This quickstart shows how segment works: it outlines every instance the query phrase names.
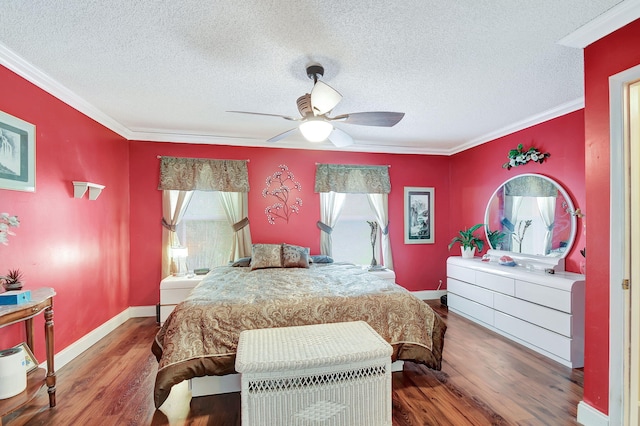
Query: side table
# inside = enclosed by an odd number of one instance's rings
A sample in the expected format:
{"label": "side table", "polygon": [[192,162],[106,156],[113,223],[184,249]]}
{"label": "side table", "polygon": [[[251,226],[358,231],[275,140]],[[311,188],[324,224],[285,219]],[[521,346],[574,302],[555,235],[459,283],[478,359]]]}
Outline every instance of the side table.
{"label": "side table", "polygon": [[189,294],[194,287],[201,282],[205,275],[194,275],[192,276],[169,276],[163,279],[160,284],[160,324],[162,325],[177,304],[183,301]]}
{"label": "side table", "polygon": [[381,268],[383,269],[375,269],[369,270],[369,273],[375,274],[381,278],[390,282],[395,283],[395,272],[392,270],[385,268]]}
{"label": "side table", "polygon": [[47,366],[46,377],[43,369],[39,368],[29,373],[27,377],[27,388],[22,393],[10,398],[0,400],[0,426],[2,425],[2,417],[20,408],[31,400],[44,384],[48,386],[49,402],[50,407],[56,407],[56,376],[54,368],[54,333],[53,310],[53,298],[56,294],[53,288],[38,288],[31,292],[31,301],[27,303],[18,305],[0,305],[0,328],[19,322],[25,322],[27,344],[34,353],[33,330],[33,318],[43,312],[45,320],[44,329],[45,342],[46,346]]}

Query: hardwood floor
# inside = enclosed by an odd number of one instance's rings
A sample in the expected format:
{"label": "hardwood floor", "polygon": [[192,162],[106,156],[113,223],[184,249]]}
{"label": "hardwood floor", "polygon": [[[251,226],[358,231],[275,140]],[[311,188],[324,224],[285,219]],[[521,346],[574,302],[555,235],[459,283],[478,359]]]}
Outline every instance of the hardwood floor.
{"label": "hardwood floor", "polygon": [[[450,314],[435,301],[429,301],[430,305],[444,318],[448,326],[445,342],[443,369],[438,372],[407,362],[403,372],[393,373],[393,426],[423,425],[575,425],[577,405],[582,396],[583,370],[565,367],[483,328],[455,314]],[[45,388],[28,405],[2,419],[4,426],[39,425],[240,425],[240,393],[190,399],[190,393],[185,383],[175,386],[169,398],[159,410],[154,409],[152,394],[157,363],[149,349],[158,326],[151,317],[130,320],[57,372],[57,407],[49,410],[47,393]]]}

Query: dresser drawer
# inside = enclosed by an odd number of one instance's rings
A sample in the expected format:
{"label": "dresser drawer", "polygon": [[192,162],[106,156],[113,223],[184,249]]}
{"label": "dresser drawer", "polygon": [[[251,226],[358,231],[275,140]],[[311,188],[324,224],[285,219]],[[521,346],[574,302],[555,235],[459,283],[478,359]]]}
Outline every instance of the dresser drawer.
{"label": "dresser drawer", "polygon": [[494,309],[505,313],[533,324],[563,335],[567,337],[572,337],[572,316],[563,312],[501,294],[495,294],[494,301]]}
{"label": "dresser drawer", "polygon": [[513,296],[515,293],[515,279],[479,271],[477,271],[475,284],[482,287],[495,291]]}
{"label": "dresser drawer", "polygon": [[572,341],[569,338],[506,314],[496,311],[495,314],[495,327],[500,330],[528,343],[540,348],[565,360],[572,360],[571,345]]}
{"label": "dresser drawer", "polygon": [[568,313],[572,313],[571,293],[569,292],[520,280],[516,280],[515,287],[515,296],[522,299],[527,300],[540,305],[546,306]]}
{"label": "dresser drawer", "polygon": [[489,307],[493,307],[494,303],[493,298],[494,293],[486,289],[464,282],[452,278],[448,278],[447,283],[447,290],[448,294],[455,294]]}
{"label": "dresser drawer", "polygon": [[447,304],[450,309],[466,316],[469,316],[485,324],[492,326],[494,322],[494,310],[488,307],[467,299],[452,293],[448,293],[447,298]]}
{"label": "dresser drawer", "polygon": [[447,276],[462,281],[471,283],[475,283],[475,276],[476,272],[471,269],[449,264],[447,267]]}

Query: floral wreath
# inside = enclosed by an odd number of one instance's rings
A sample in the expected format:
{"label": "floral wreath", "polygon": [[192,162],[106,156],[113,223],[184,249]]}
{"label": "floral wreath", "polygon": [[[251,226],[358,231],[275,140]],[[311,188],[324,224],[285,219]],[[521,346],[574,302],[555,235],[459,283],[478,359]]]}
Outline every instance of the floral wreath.
{"label": "floral wreath", "polygon": [[550,153],[542,153],[538,150],[536,148],[532,147],[525,151],[523,148],[523,144],[518,144],[517,148],[509,151],[508,155],[509,161],[503,164],[503,168],[509,169],[526,164],[530,161],[534,161],[542,164],[546,159],[546,158],[550,157]]}

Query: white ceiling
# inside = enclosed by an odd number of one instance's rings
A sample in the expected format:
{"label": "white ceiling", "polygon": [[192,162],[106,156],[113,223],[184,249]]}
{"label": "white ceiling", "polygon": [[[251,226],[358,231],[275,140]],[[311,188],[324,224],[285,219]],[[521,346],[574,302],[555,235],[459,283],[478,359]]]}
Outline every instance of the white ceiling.
{"label": "white ceiling", "polygon": [[[557,42],[616,5],[621,0],[399,0],[393,1],[359,0],[214,0],[135,0],[2,0],[0,19],[0,63],[20,73],[128,139],[258,146],[266,146],[265,140],[291,128],[295,123],[278,118],[233,114],[226,110],[239,110],[298,116],[295,100],[313,87],[304,70],[309,62],[318,62],[326,68],[324,81],[345,96],[331,115],[376,110],[406,112],[405,118],[392,129],[336,124],[355,138],[354,151],[450,154],[499,136],[522,124],[583,107],[583,73],[582,50],[561,45]],[[310,147],[297,135],[278,142],[277,147]],[[332,148],[328,143],[313,148]]]}

